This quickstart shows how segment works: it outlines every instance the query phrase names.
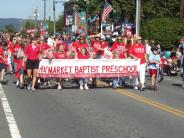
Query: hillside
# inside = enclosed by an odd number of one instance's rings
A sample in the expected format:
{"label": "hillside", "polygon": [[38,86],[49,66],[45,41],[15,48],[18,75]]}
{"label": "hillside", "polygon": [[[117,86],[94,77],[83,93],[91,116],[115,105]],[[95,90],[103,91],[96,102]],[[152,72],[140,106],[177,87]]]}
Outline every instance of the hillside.
{"label": "hillside", "polygon": [[16,31],[20,30],[22,25],[24,21],[23,19],[11,18],[0,18],[0,30],[3,30],[6,25],[11,24],[18,30]]}

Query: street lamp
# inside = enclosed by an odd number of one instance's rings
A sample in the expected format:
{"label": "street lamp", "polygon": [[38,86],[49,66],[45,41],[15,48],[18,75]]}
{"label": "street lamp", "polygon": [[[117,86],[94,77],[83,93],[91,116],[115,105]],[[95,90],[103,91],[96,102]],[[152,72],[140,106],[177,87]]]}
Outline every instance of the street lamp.
{"label": "street lamp", "polygon": [[136,35],[140,35],[140,17],[141,11],[140,13],[141,5],[141,0],[136,0]]}
{"label": "street lamp", "polygon": [[36,7],[34,12],[33,15],[35,18],[35,33],[38,25],[37,21],[38,23],[38,16],[39,16],[38,12],[38,8]]}

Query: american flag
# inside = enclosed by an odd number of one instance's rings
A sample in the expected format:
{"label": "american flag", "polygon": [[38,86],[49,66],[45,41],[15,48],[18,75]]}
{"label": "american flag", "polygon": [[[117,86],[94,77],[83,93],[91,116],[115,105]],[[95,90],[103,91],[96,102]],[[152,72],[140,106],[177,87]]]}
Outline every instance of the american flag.
{"label": "american flag", "polygon": [[102,18],[102,22],[104,22],[105,21],[107,17],[113,9],[111,5],[106,1],[105,0],[104,10],[103,11]]}

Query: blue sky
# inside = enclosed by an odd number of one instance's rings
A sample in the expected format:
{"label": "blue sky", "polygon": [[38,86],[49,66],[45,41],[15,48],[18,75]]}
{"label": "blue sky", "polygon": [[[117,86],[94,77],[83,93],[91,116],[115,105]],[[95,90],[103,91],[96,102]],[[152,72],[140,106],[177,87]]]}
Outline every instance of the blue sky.
{"label": "blue sky", "polygon": [[[33,16],[33,12],[36,7],[38,7],[38,11],[39,15],[38,19],[43,19],[44,12],[43,7],[43,0],[2,0],[0,6],[0,18],[18,18],[27,19],[31,17],[31,18],[35,18]],[[52,18],[52,0],[46,0],[47,2],[47,7],[46,14],[47,20],[50,15]],[[62,3],[57,3],[56,6],[56,19],[63,11],[63,7]],[[65,2],[69,0],[55,0],[57,1],[61,1]]]}

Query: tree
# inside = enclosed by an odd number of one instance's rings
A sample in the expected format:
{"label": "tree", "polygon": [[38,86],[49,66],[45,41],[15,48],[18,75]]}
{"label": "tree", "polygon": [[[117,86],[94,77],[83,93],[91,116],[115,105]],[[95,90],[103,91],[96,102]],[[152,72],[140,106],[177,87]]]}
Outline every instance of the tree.
{"label": "tree", "polygon": [[143,37],[143,38],[151,40],[152,39],[156,41],[158,43],[160,43],[163,49],[170,49],[178,45],[179,39],[183,37],[184,35],[184,20],[179,20],[179,18],[156,18],[158,19],[153,19],[145,21],[142,25],[141,34]]}
{"label": "tree", "polygon": [[64,16],[65,15],[61,14],[56,22],[56,31],[61,33],[62,31],[63,33],[64,27]]}
{"label": "tree", "polygon": [[27,30],[29,29],[33,29],[34,27],[35,26],[33,21],[31,20],[26,20],[24,23],[23,28]]}
{"label": "tree", "polygon": [[184,0],[181,0],[180,5],[180,18],[182,19],[184,15]]}
{"label": "tree", "polygon": [[5,31],[10,33],[14,33],[16,31],[15,27],[11,24],[9,24],[5,26]]}

